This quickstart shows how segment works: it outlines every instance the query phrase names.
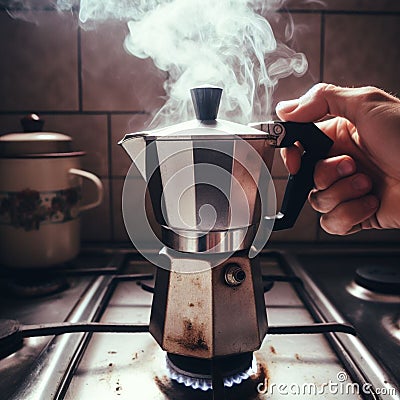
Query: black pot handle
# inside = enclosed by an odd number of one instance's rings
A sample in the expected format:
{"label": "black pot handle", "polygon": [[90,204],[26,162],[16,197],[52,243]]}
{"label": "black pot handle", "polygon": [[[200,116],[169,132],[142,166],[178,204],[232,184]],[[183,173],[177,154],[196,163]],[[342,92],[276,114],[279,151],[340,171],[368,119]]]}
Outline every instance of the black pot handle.
{"label": "black pot handle", "polygon": [[314,185],[313,176],[316,163],[321,159],[326,157],[333,143],[333,141],[327,136],[313,123],[282,122],[276,122],[284,127],[285,133],[278,147],[291,147],[297,140],[301,143],[304,149],[304,153],[302,157],[300,169],[296,175],[289,175],[285,192],[280,212],[275,220],[273,230],[276,231],[291,228],[294,224],[307,198],[310,191]]}

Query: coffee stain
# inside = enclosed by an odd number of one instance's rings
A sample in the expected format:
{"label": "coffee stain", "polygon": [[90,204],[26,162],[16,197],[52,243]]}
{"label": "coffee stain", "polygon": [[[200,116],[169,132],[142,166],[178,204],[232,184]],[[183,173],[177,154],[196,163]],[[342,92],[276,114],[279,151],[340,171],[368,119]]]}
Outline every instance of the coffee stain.
{"label": "coffee stain", "polygon": [[192,284],[197,287],[197,288],[201,290],[202,288],[202,283],[199,277],[196,277],[196,278],[192,280]]}
{"label": "coffee stain", "polygon": [[138,356],[144,353],[144,350],[141,350],[138,352],[133,353],[132,358],[133,361],[137,360],[140,357]]}
{"label": "coffee stain", "polygon": [[183,320],[184,327],[184,331],[182,335],[178,338],[168,338],[186,349],[193,351],[207,351],[209,348],[205,338],[204,331],[204,323],[197,325],[197,323],[188,319]]}
{"label": "coffee stain", "polygon": [[121,395],[122,387],[120,384],[119,380],[117,380],[116,385],[115,391],[117,392],[117,395]]}

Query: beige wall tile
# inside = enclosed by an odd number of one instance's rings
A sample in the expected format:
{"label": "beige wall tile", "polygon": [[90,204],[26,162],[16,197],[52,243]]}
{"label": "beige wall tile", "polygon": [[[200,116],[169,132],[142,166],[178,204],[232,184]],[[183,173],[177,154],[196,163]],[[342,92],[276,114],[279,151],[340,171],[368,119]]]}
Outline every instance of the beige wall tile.
{"label": "beige wall tile", "polygon": [[75,148],[86,152],[86,154],[82,159],[82,167],[103,177],[107,177],[109,172],[108,165],[109,165],[108,148],[107,117],[104,115],[49,115],[44,117],[46,121],[46,125],[47,129],[62,132],[70,135],[73,139]]}
{"label": "beige wall tile", "polygon": [[326,81],[338,84],[352,86],[375,85],[392,92],[400,93],[399,65],[400,55],[400,47],[398,43],[400,35],[400,15],[326,15],[324,77]]}
{"label": "beige wall tile", "polygon": [[[23,131],[20,120],[27,114],[3,114],[1,115],[0,116],[0,135],[1,135],[13,132],[21,132]],[[46,130],[46,126],[45,124],[45,128]]]}
{"label": "beige wall tile", "polygon": [[[104,241],[111,241],[110,203],[110,187],[109,180],[103,178],[102,181],[104,188],[104,198],[102,204],[95,208],[84,212],[81,215],[81,237],[83,242]],[[83,180],[83,204],[86,204],[92,201],[96,198],[96,187],[91,182],[87,182],[87,180]]]}
{"label": "beige wall tile", "polygon": [[[130,242],[130,240],[125,227],[122,215],[122,196],[124,183],[124,179],[116,178],[112,180],[113,202],[113,219],[114,223],[113,230],[113,236],[115,241],[124,242]],[[137,187],[137,190],[131,190],[130,202],[131,206],[129,212],[137,213],[141,213],[145,212],[141,199],[146,184],[141,178],[131,178],[134,186],[130,186],[131,189]],[[135,232],[133,233],[140,235],[141,239],[146,243],[146,247],[151,247],[150,235],[146,234],[144,230],[140,227],[135,228]],[[149,223],[155,228],[155,232],[159,233],[159,227],[155,222],[155,218],[151,212],[149,219]],[[146,196],[146,207],[151,209],[149,198]]]}
{"label": "beige wall tile", "polygon": [[[129,115],[113,115],[111,121],[111,127],[112,133],[111,138],[112,176],[125,177],[133,162],[123,148],[117,144],[122,139],[126,133],[134,132],[138,132],[145,129],[152,118],[147,114],[131,114]],[[136,176],[139,176],[139,172],[137,172]]]}
{"label": "beige wall tile", "polygon": [[395,0],[327,0],[319,1],[297,0],[288,0],[283,4],[290,10],[323,10],[346,11],[378,11],[383,12],[400,11],[400,3]]}
{"label": "beige wall tile", "polygon": [[271,23],[275,34],[278,40],[286,41],[284,39],[285,34],[284,29],[287,24],[289,19],[293,18],[294,25],[293,32],[293,37],[287,42],[288,46],[298,52],[304,53],[308,61],[308,71],[301,77],[290,76],[279,80],[273,96],[273,110],[275,110],[276,103],[282,100],[286,100],[295,98],[303,94],[319,80],[320,76],[320,54],[321,18],[319,14],[291,14],[290,16],[286,13],[279,14],[279,19]]}
{"label": "beige wall tile", "polygon": [[95,30],[82,30],[81,38],[82,44],[82,73],[83,95],[83,110],[88,111],[94,110],[145,111],[153,112],[163,104],[165,74],[158,70],[149,59],[139,59],[127,53],[123,48],[124,39],[128,32],[126,23],[119,21],[111,21],[97,24]]}
{"label": "beige wall tile", "polygon": [[282,158],[280,154],[280,150],[276,149],[275,151],[272,169],[271,175],[275,178],[287,179],[286,178],[288,177],[288,172],[285,166],[284,165]]}
{"label": "beige wall tile", "polygon": [[[58,0],[0,0],[0,7],[4,6],[13,16],[18,17],[21,13],[24,18],[29,11],[33,12],[39,10],[44,10],[55,9]],[[72,1],[77,5],[77,0]]]}
{"label": "beige wall tile", "polygon": [[130,240],[125,227],[122,214],[122,195],[123,191],[124,179],[122,178],[115,178],[111,180],[112,200],[113,228],[113,237],[114,241],[123,242],[130,242]]}
{"label": "beige wall tile", "polygon": [[54,11],[30,12],[28,20],[34,22],[29,22],[19,19],[12,19],[8,13],[0,10],[0,52],[1,56],[0,71],[0,111],[7,111],[78,110],[78,95],[77,30],[75,20],[71,13],[65,13],[61,14]]}

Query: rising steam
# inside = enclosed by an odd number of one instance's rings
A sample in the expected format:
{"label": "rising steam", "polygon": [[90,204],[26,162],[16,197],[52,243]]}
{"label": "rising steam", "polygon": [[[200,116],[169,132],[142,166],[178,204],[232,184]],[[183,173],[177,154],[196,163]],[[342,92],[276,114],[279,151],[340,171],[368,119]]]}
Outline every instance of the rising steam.
{"label": "rising steam", "polygon": [[[129,33],[124,43],[127,51],[137,57],[144,58],[151,57],[157,67],[169,74],[164,86],[168,100],[154,118],[152,128],[193,118],[189,89],[196,85],[209,84],[221,86],[224,90],[218,117],[242,123],[268,118],[271,110],[272,93],[279,79],[293,74],[299,76],[305,73],[308,65],[304,54],[297,53],[282,43],[277,43],[270,25],[267,19],[272,12],[282,7],[284,0],[80,0],[79,16],[84,28],[87,24],[112,18],[128,21]],[[62,10],[69,10],[77,5],[78,0],[57,0],[57,7]]]}
{"label": "rising steam", "polygon": [[[152,127],[157,127],[193,118],[189,89],[196,85],[210,84],[223,87],[224,91],[218,117],[244,123],[265,118],[271,111],[272,93],[279,79],[294,74],[300,76],[307,71],[307,62],[304,54],[295,52],[282,43],[277,43],[268,20],[262,17],[281,7],[284,0],[105,0],[80,0],[80,19],[83,23],[110,18],[128,19],[129,34],[125,41],[125,49],[137,57],[144,58],[151,57],[158,68],[168,73],[168,78],[164,85],[168,100],[152,121]],[[72,0],[59,0],[66,4]]]}
{"label": "rising steam", "polygon": [[125,41],[125,49],[136,57],[145,58],[150,57],[158,68],[168,73],[168,78],[164,85],[168,100],[152,121],[152,128],[193,118],[189,89],[197,85],[210,84],[223,87],[224,91],[219,114],[220,118],[246,123],[264,118],[270,113],[272,93],[278,79],[294,74],[300,76],[307,71],[307,62],[304,54],[294,52],[282,43],[277,43],[268,20],[262,16],[281,7],[284,0],[96,0],[81,0],[80,9],[80,19],[83,23],[110,18],[128,19],[129,34]]}
{"label": "rising steam", "polygon": [[307,65],[304,55],[295,53],[286,47],[279,45],[280,58],[274,57],[274,61],[268,60],[268,56],[278,50],[278,46],[269,22],[254,11],[246,0],[176,0],[169,2],[161,2],[158,6],[144,14],[142,18],[128,23],[130,33],[125,42],[126,49],[137,57],[151,57],[158,68],[168,72],[169,78],[165,84],[168,100],[155,119],[156,126],[166,121],[170,123],[177,114],[180,120],[190,119],[192,109],[189,99],[189,89],[194,86],[206,84],[221,86],[224,90],[219,117],[243,123],[265,116],[270,107],[272,91],[279,78],[294,73],[300,75],[306,71]]}

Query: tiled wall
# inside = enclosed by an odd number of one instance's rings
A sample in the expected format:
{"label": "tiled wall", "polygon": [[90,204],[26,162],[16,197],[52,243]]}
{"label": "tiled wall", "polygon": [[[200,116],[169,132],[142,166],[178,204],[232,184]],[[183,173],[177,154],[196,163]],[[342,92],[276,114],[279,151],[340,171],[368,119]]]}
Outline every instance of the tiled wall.
{"label": "tiled wall", "polygon": [[[126,24],[118,21],[98,23],[96,30],[84,30],[78,27],[76,12],[59,13],[41,1],[45,6],[41,9],[13,12],[19,18],[13,19],[6,10],[0,11],[0,134],[20,130],[19,119],[28,112],[37,112],[46,120],[45,130],[64,132],[73,137],[76,148],[88,151],[83,161],[83,168],[98,174],[104,183],[106,191],[105,200],[100,207],[84,214],[82,218],[83,240],[88,241],[128,241],[121,214],[121,193],[125,176],[130,164],[128,157],[116,143],[127,132],[143,129],[150,120],[150,114],[163,103],[163,83],[165,76],[148,60],[135,59],[123,50],[123,39],[127,32]],[[400,60],[400,2],[391,0],[331,0],[323,2],[289,0],[286,5],[295,24],[294,36],[290,43],[293,48],[306,54],[309,62],[309,71],[301,78],[288,77],[280,81],[274,97],[274,102],[300,95],[316,82],[323,81],[352,86],[367,84],[376,85],[396,94],[400,94],[399,64]],[[365,232],[345,238],[327,235],[318,227],[318,215],[307,204],[294,229],[272,234],[272,240],[279,241],[395,241],[400,240],[400,232]],[[277,153],[273,171],[279,199],[284,191],[286,172]],[[270,18],[277,37],[282,37],[288,14],[284,11]],[[91,186],[84,188],[88,200],[93,195]],[[138,187],[144,184],[137,178]]]}

